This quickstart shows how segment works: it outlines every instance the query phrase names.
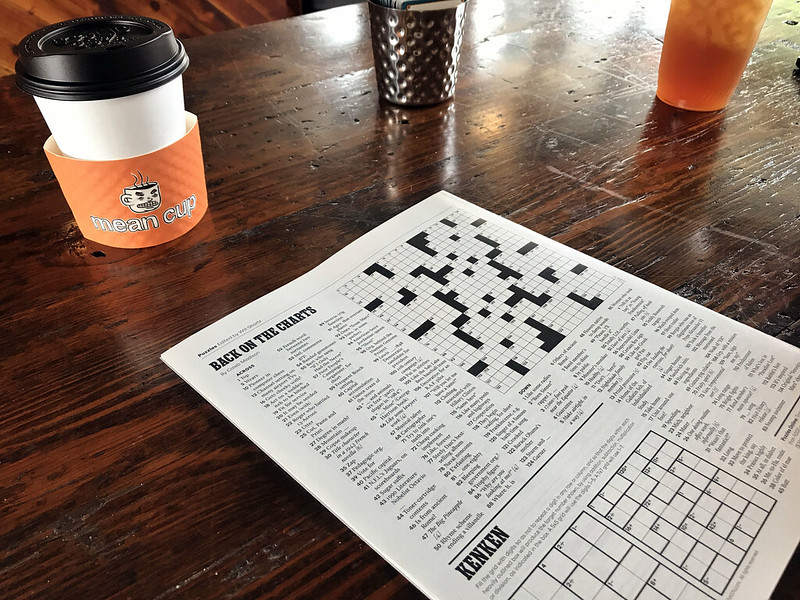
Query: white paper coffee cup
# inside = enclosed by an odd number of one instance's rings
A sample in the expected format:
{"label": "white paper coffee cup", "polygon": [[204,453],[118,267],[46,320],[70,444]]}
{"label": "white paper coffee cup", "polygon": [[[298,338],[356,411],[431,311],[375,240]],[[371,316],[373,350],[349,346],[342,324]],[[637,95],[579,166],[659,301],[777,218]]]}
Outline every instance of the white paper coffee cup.
{"label": "white paper coffee cup", "polygon": [[38,97],[34,98],[60,150],[66,155],[87,160],[112,160],[142,155],[165,147],[181,138],[185,134],[184,105],[182,78],[178,76],[168,83],[148,91],[112,99],[81,101],[66,101]]}
{"label": "white paper coffee cup", "polygon": [[18,86],[33,96],[61,152],[71,157],[88,160],[115,160],[149,153],[172,144],[185,134],[184,104],[182,74],[188,66],[188,58],[182,45],[174,36],[169,26],[154,19],[132,16],[80,18],[55,24],[33,32],[20,43],[20,57],[16,64]]}

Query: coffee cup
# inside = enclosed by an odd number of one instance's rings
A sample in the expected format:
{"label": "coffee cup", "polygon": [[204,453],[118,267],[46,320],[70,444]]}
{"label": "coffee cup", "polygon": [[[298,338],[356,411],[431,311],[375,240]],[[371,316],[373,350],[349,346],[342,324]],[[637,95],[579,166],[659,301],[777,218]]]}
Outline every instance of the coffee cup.
{"label": "coffee cup", "polygon": [[96,161],[122,159],[146,154],[170,145],[186,134],[182,75],[188,66],[188,56],[168,25],[155,19],[137,16],[105,16],[77,18],[45,27],[26,36],[19,44],[19,58],[16,64],[16,81],[19,88],[33,96],[60,151],[68,157]]}

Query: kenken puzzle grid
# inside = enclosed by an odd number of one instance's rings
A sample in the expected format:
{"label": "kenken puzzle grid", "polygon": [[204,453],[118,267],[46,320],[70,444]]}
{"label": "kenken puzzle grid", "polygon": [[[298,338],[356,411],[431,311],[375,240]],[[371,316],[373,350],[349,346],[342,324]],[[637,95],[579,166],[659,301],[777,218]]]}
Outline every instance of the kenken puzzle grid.
{"label": "kenken puzzle grid", "polygon": [[724,593],[775,504],[775,500],[750,485],[654,432],[650,432],[588,505],[598,516],[582,513],[515,593],[514,600],[710,600],[709,592]]}
{"label": "kenken puzzle grid", "polygon": [[600,515],[646,545],[692,578],[718,593],[724,592],[775,504],[775,500],[743,481],[651,431],[590,504]]}
{"label": "kenken puzzle grid", "polygon": [[583,511],[513,596],[513,600],[712,600],[709,596],[687,581],[672,569],[652,557],[592,516]]}
{"label": "kenken puzzle grid", "polygon": [[620,286],[622,280],[601,273],[499,226],[460,211],[455,211],[397,246],[340,288],[339,292],[380,318],[498,390],[506,391],[555,348]]}

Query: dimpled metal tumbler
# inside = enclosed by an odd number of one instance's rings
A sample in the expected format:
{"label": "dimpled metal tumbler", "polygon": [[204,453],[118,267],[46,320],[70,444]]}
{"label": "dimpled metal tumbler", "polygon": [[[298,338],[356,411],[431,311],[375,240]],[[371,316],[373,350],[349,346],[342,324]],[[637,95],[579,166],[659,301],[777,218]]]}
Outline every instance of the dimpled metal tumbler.
{"label": "dimpled metal tumbler", "polygon": [[378,91],[382,98],[395,104],[417,106],[440,103],[452,97],[455,90],[465,17],[466,3],[461,3],[457,7],[431,10],[400,10],[385,7],[368,0],[370,23]]}

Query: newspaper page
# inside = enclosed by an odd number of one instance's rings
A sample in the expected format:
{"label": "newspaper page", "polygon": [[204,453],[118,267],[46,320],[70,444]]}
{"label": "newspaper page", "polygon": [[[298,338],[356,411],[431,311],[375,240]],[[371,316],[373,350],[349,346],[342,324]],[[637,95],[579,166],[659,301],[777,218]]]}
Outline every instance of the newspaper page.
{"label": "newspaper page", "polygon": [[220,320],[167,351],[162,359],[275,461],[431,599],[544,600],[567,599],[767,600],[800,539],[800,350],[665,291],[442,191],[356,240],[314,270]]}

